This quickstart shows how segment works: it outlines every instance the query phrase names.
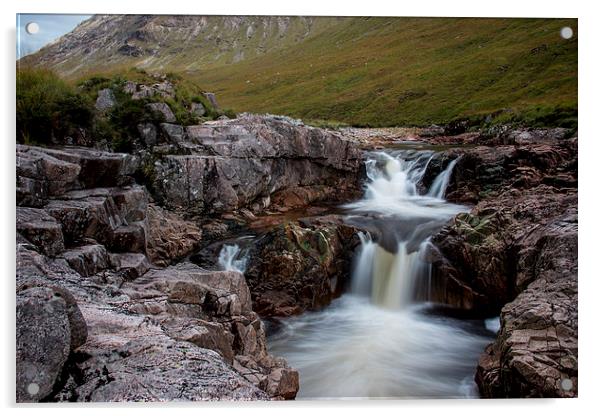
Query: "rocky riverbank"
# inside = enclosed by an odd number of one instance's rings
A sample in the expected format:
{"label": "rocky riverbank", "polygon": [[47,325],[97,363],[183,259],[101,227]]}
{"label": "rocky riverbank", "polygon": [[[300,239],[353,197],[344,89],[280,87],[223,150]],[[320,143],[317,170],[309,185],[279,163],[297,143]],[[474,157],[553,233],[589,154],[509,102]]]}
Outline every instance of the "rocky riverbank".
{"label": "rocky riverbank", "polygon": [[[363,163],[361,147],[370,149],[410,142],[427,146],[451,146],[429,162],[422,186],[427,186],[456,158],[446,199],[471,206],[470,212],[459,214],[431,240],[436,248],[427,253],[433,269],[430,299],[483,316],[501,313],[501,330],[479,360],[476,379],[483,397],[573,397],[577,395],[577,139],[563,129],[534,129],[452,134],[441,128],[330,131],[306,126],[287,117],[244,115],[189,127],[164,122],[141,130],[143,146],[131,155],[63,145],[51,148],[17,145],[17,401],[127,401],[292,399],[299,388],[298,373],[283,360],[268,354],[262,317],[289,316],[324,307],[347,288],[359,229],[328,208],[357,198],[362,193]],[[261,228],[261,236],[251,248],[246,273],[219,270],[215,263],[224,241],[241,233]]]}
{"label": "rocky riverbank", "polygon": [[17,145],[17,401],[147,401],[228,399],[294,399],[298,386],[298,372],[267,352],[263,323],[252,309],[251,294],[244,276],[240,272],[206,270],[185,259],[204,243],[204,226],[210,238],[228,233],[229,227],[237,227],[242,219],[267,210],[280,212],[323,198],[338,200],[348,192],[357,192],[361,154],[350,143],[333,134],[275,118],[248,117],[189,128],[183,137],[165,136],[155,145],[135,155],[103,152],[87,148],[69,147],[46,148]]}

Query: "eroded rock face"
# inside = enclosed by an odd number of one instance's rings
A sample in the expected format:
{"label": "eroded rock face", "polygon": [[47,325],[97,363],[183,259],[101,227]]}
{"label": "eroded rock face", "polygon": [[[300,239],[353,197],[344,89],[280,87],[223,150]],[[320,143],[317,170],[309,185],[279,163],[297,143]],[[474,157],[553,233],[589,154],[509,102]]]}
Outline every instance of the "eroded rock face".
{"label": "eroded rock face", "polygon": [[348,199],[359,192],[359,174],[361,170],[361,153],[355,145],[343,139],[339,134],[296,124],[285,120],[263,116],[253,116],[247,115],[236,119],[210,122],[197,126],[188,126],[182,134],[172,126],[162,125],[167,135],[176,147],[165,152],[155,154],[153,192],[157,199],[168,208],[181,209],[196,215],[221,213],[255,205],[260,201],[273,194],[293,187],[311,189],[320,186],[322,193],[313,192],[316,198],[302,199],[299,203],[306,203],[317,198],[336,200]]}
{"label": "eroded rock face", "polygon": [[477,201],[470,213],[460,214],[432,240],[440,252],[433,253],[433,300],[461,307],[485,315],[501,312],[501,329],[495,342],[489,346],[480,359],[476,379],[482,395],[486,397],[577,397],[577,229],[577,143],[575,138],[554,143],[470,149],[463,151],[448,190],[448,198],[458,201]]}
{"label": "eroded rock face", "polygon": [[250,257],[250,263],[245,273],[253,299],[253,309],[263,316],[285,316],[297,314],[324,306],[341,293],[348,281],[354,248],[359,242],[356,235],[358,230],[344,223],[338,215],[303,219],[298,223],[292,222],[276,227],[257,242]]}
{"label": "eroded rock face", "polygon": [[32,179],[44,193],[26,195],[17,208],[17,386],[17,401],[126,401],[291,399],[298,389],[298,375],[284,361],[267,354],[263,324],[251,307],[251,297],[244,278],[240,273],[207,271],[185,261],[167,268],[194,250],[202,236],[197,225],[152,203],[145,188],[134,184],[133,177],[137,167],[130,157],[76,148],[46,149],[21,146],[18,150],[24,161],[17,180]]}

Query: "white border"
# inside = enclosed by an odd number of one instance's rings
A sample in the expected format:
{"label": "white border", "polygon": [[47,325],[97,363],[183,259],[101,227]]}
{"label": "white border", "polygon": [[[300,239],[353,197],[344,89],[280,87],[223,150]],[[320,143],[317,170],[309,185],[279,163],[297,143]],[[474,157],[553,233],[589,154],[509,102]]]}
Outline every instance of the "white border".
{"label": "white border", "polygon": [[15,13],[142,13],[165,14],[236,14],[418,16],[517,17],[579,17],[579,128],[581,136],[579,158],[580,171],[579,214],[580,229],[579,254],[580,329],[579,334],[579,398],[571,400],[544,400],[468,401],[458,400],[379,402],[333,402],[259,403],[232,404],[228,403],[151,405],[88,405],[84,408],[72,405],[20,407],[19,410],[34,414],[58,414],[84,411],[99,414],[130,411],[157,414],[165,412],[227,412],[262,414],[313,414],[319,409],[328,412],[340,411],[364,415],[371,411],[394,414],[479,415],[506,415],[526,412],[576,416],[580,412],[595,409],[601,384],[599,315],[602,307],[600,300],[602,294],[599,247],[602,236],[599,225],[600,163],[602,137],[600,75],[601,16],[596,10],[594,1],[543,1],[505,0],[500,2],[427,0],[402,2],[375,0],[356,2],[346,1],[302,0],[295,2],[254,0],[202,1],[105,0],[98,2],[75,0],[21,0],[17,1],[3,1],[1,17],[3,30],[2,53],[4,59],[2,67],[3,96],[0,101],[3,131],[2,144],[2,203],[3,234],[1,255],[4,272],[2,276],[4,301],[1,306],[4,313],[1,349],[4,363],[0,377],[2,404],[13,408],[8,411],[15,412],[14,403],[14,222],[15,215],[14,176],[14,151],[15,121],[14,117],[15,77]]}

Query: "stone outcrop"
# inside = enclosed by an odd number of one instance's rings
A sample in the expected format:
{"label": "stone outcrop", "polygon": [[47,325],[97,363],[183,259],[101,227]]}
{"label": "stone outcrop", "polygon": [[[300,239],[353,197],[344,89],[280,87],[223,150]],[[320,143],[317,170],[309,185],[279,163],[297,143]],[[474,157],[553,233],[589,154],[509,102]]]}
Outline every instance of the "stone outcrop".
{"label": "stone outcrop", "polygon": [[150,185],[157,200],[170,209],[183,210],[190,214],[202,215],[221,213],[247,207],[256,210],[263,209],[263,200],[274,194],[291,188],[308,189],[312,196],[298,201],[302,204],[320,199],[339,200],[348,199],[359,192],[359,173],[362,167],[361,154],[355,145],[345,140],[338,134],[315,128],[303,126],[284,119],[267,116],[246,115],[233,120],[221,120],[181,129],[174,125],[161,125],[171,144],[154,149],[153,172]]}
{"label": "stone outcrop", "polygon": [[469,213],[460,214],[432,240],[438,250],[433,253],[432,300],[458,306],[485,315],[501,312],[501,328],[495,342],[489,346],[480,360],[476,380],[484,397],[577,397],[577,168],[577,138],[544,144],[486,147],[450,151],[441,161],[461,156],[451,180],[447,197],[456,201],[477,203]]}
{"label": "stone outcrop", "polygon": [[131,156],[77,148],[47,149],[19,145],[18,150],[17,184],[24,184],[17,209],[17,401],[126,401],[292,399],[298,390],[298,374],[281,359],[268,355],[263,324],[251,307],[251,297],[243,275],[236,272],[207,271],[181,259],[195,250],[202,236],[199,227],[178,214],[154,204],[145,187],[134,184],[140,161]]}
{"label": "stone outcrop", "polygon": [[253,309],[263,316],[287,316],[322,307],[341,294],[349,280],[354,249],[359,243],[357,236],[357,229],[344,223],[340,216],[332,216],[304,218],[296,222],[285,223],[275,228],[257,241],[249,257],[250,262],[245,272],[253,300]]}

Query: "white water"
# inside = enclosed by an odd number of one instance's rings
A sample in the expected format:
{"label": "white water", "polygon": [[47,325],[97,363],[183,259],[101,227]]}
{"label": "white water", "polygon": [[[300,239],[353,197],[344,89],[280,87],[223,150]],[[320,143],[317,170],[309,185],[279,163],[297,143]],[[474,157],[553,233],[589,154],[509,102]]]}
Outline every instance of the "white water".
{"label": "white water", "polygon": [[284,328],[270,338],[270,349],[273,354],[284,356],[292,366],[300,370],[300,390],[297,398],[412,398],[475,397],[477,393],[473,380],[477,359],[492,335],[486,331],[483,321],[469,322],[431,314],[432,306],[416,299],[427,299],[430,288],[430,266],[425,260],[430,236],[465,207],[448,203],[443,199],[455,165],[454,160],[437,176],[429,190],[420,190],[420,183],[433,156],[433,152],[398,152],[394,154],[381,153],[373,154],[366,164],[369,181],[364,198],[345,207],[350,210],[349,222],[369,231],[360,234],[361,243],[355,260],[350,292],[337,300],[324,310],[282,320]]}
{"label": "white water", "polygon": [[246,253],[242,253],[240,247],[236,244],[230,245],[224,244],[221,249],[219,255],[218,259],[218,263],[223,270],[230,271],[238,271],[244,273],[246,269],[248,259]]}

